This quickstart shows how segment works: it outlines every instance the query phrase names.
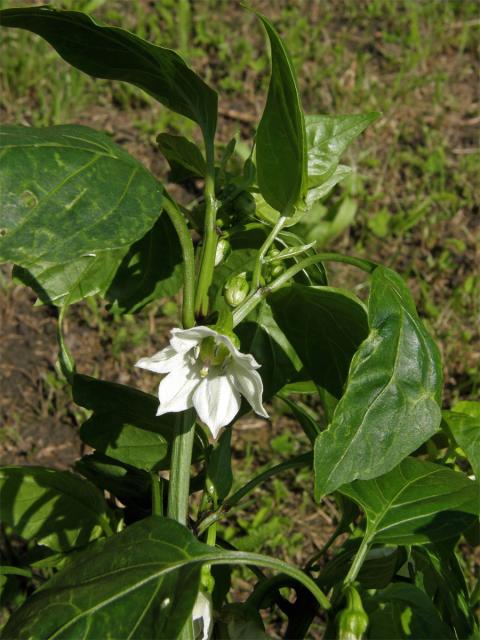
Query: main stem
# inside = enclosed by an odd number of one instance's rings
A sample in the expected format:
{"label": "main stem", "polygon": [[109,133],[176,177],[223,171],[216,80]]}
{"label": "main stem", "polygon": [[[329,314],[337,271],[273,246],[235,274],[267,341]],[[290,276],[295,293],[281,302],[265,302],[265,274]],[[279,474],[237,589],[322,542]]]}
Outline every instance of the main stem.
{"label": "main stem", "polygon": [[175,419],[174,436],[172,449],[168,499],[168,508],[167,513],[168,517],[177,521],[181,524],[186,525],[188,517],[188,506],[191,462],[195,429],[195,412],[191,409],[184,412],[176,414]]}
{"label": "main stem", "polygon": [[208,290],[212,281],[215,263],[215,257],[217,241],[216,226],[217,202],[215,198],[215,181],[214,152],[213,145],[208,144],[206,149],[207,173],[205,179],[204,198],[205,196],[205,216],[203,245],[197,289],[195,299],[195,312],[205,316],[208,312]]}

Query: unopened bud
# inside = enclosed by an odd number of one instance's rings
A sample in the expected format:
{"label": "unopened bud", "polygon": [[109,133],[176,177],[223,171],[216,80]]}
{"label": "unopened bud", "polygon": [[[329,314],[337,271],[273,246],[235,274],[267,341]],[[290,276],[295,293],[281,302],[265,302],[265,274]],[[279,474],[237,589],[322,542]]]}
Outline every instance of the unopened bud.
{"label": "unopened bud", "polygon": [[228,304],[233,307],[236,307],[242,303],[248,295],[250,287],[246,277],[246,271],[230,278],[225,287],[225,298]]}
{"label": "unopened bud", "polygon": [[360,596],[354,587],[350,586],[347,592],[347,607],[340,613],[338,625],[339,634],[338,635],[339,640],[362,640],[368,627],[369,621],[368,617],[363,607]]}
{"label": "unopened bud", "polygon": [[220,238],[217,243],[215,257],[215,266],[218,266],[227,256],[231,252],[231,248],[230,244],[226,238]]}

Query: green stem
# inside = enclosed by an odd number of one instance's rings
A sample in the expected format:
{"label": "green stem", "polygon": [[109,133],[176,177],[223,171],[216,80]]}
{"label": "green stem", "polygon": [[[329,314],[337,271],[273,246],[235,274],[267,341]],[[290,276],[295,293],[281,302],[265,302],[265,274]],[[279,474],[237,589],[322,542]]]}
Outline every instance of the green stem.
{"label": "green stem", "polygon": [[174,200],[165,192],[164,203],[164,208],[172,223],[177,233],[180,242],[182,253],[184,268],[183,302],[182,305],[182,322],[185,329],[195,326],[194,309],[195,271],[195,261],[193,243],[184,217]]}
{"label": "green stem", "polygon": [[273,227],[259,250],[254,267],[252,278],[252,290],[256,291],[260,285],[261,271],[263,265],[263,261],[271,245],[272,245],[283,226],[287,218],[286,216],[280,216],[274,227]]}
{"label": "green stem", "polygon": [[370,547],[370,537],[367,532],[362,540],[362,541],[348,572],[344,580],[344,585],[347,586],[351,585],[356,579],[365,559]]}
{"label": "green stem", "polygon": [[270,294],[276,291],[294,277],[297,273],[318,262],[337,262],[349,264],[355,266],[368,273],[372,273],[377,265],[370,261],[334,253],[320,253],[305,259],[289,268],[267,286],[256,290],[247,298],[243,304],[236,308],[233,312],[233,327],[237,326],[257,305],[260,301],[266,298]]}
{"label": "green stem", "polygon": [[151,480],[152,502],[152,514],[154,515],[163,516],[163,484],[156,472],[151,472]]}
{"label": "green stem", "polygon": [[195,431],[195,412],[191,409],[184,412],[176,414],[175,418],[174,437],[172,449],[168,501],[168,517],[175,520],[184,525],[187,525],[188,513],[188,505],[191,461]]}
{"label": "green stem", "polygon": [[205,179],[204,198],[205,196],[205,215],[203,245],[201,257],[199,277],[195,300],[195,311],[204,316],[208,313],[208,290],[212,281],[214,269],[217,240],[216,227],[216,217],[218,205],[215,198],[214,161],[214,154],[213,145],[208,144],[206,147],[207,173]]}

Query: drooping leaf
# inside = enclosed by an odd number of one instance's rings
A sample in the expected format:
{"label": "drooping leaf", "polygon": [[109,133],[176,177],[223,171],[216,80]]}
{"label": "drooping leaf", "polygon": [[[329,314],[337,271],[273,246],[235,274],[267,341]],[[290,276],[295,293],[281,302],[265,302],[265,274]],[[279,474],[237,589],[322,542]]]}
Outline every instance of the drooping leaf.
{"label": "drooping leaf", "polygon": [[315,492],[317,499],[356,478],[371,479],[388,472],[438,430],[441,417],[439,405],[442,381],[441,364],[438,349],[419,318],[410,294],[401,277],[387,268],[377,267],[372,275],[368,309],[370,333],[353,357],[344,394],[337,405],[329,428],[318,436],[315,446]]}
{"label": "drooping leaf", "polygon": [[337,170],[340,158],[350,143],[357,137],[372,123],[381,115],[377,111],[365,114],[341,116],[313,115],[306,115],[305,120],[308,153],[308,181],[309,187],[316,187],[326,182]]}
{"label": "drooping leaf", "polygon": [[292,63],[282,41],[272,25],[264,16],[257,14],[265,27],[271,47],[272,70],[265,109],[259,124],[256,136],[257,177],[260,191],[268,204],[283,215],[293,215],[293,208],[303,199],[306,189],[307,150],[304,117]]}
{"label": "drooping leaf", "polygon": [[[169,463],[173,438],[174,422],[174,414],[167,414],[157,417],[158,401],[155,397],[128,386],[112,383],[81,375],[75,375],[73,382],[73,399],[78,404],[95,412],[81,427],[80,436],[85,443],[93,447],[100,453],[126,464],[146,471],[167,468]],[[203,442],[200,430],[198,430],[194,443],[193,460],[198,460],[203,454]]]}
{"label": "drooping leaf", "polygon": [[25,29],[34,32],[48,41],[69,64],[94,77],[128,82],[142,89],[172,110],[198,123],[203,131],[205,138],[211,142],[215,133],[217,116],[217,94],[196,74],[188,67],[180,56],[172,50],[152,44],[121,28],[100,26],[92,18],[81,12],[56,10],[49,7],[8,8],[0,12],[0,25]]}
{"label": "drooping leaf", "polygon": [[382,543],[407,545],[412,544],[420,544],[453,538],[458,535],[470,525],[480,511],[480,488],[478,483],[471,480],[461,472],[454,471],[445,466],[412,458],[407,458],[388,473],[371,480],[358,480],[348,485],[341,487],[340,491],[356,502],[364,510],[367,520],[366,536],[369,540]]}
{"label": "drooping leaf", "polygon": [[443,411],[442,416],[448,427],[454,439],[464,452],[470,463],[477,479],[480,479],[480,416],[474,416],[459,412],[456,407],[454,411]]}
{"label": "drooping leaf", "polygon": [[56,551],[69,551],[77,547],[84,546],[103,535],[105,523],[108,529],[110,516],[107,506],[102,494],[93,484],[68,472],[39,467],[23,467],[12,466],[0,468],[0,491],[2,498],[0,505],[0,518],[4,524],[11,526],[17,535],[28,541],[33,540]]}
{"label": "drooping leaf", "polygon": [[319,287],[295,284],[281,289],[268,298],[275,320],[287,338],[291,343],[310,376],[315,382],[337,397],[341,395],[351,360],[358,347],[368,334],[367,316],[362,302],[349,292],[331,287]]}
{"label": "drooping leaf", "polygon": [[107,288],[130,245],[144,236],[160,216],[162,209],[162,185],[137,161],[113,142],[107,135],[82,126],[64,125],[40,129],[18,126],[3,126],[0,130],[0,151],[2,158],[0,165],[0,226],[3,230],[0,240],[0,261],[11,261],[23,269],[16,274],[23,280],[30,278],[42,300],[60,304],[66,299],[71,303],[93,293],[102,292]]}
{"label": "drooping leaf", "polygon": [[161,152],[169,162],[171,169],[175,174],[176,178],[182,177],[184,179],[191,177],[205,177],[207,169],[205,160],[201,152],[195,144],[183,136],[172,135],[167,133],[162,133],[157,136],[157,143]]}
{"label": "drooping leaf", "polygon": [[427,594],[436,604],[438,609],[444,611],[443,617],[454,629],[458,638],[467,638],[473,636],[475,623],[473,613],[470,609],[468,588],[457,558],[454,552],[447,543],[433,545],[417,546],[413,547],[410,561],[414,566],[415,585]]}
{"label": "drooping leaf", "polygon": [[166,640],[177,637],[192,609],[197,595],[202,564],[254,564],[282,571],[310,589],[324,606],[329,606],[324,595],[307,575],[281,561],[265,556],[210,547],[198,541],[188,529],[172,520],[153,516],[132,525],[119,534],[96,544],[55,575],[18,610],[12,615],[3,631],[5,640],[24,638],[67,638],[80,637],[90,640],[109,637],[118,638],[152,638]]}
{"label": "drooping leaf", "polygon": [[401,583],[394,583],[363,601],[369,617],[367,637],[372,640],[398,640],[402,639],[429,640],[453,640],[455,637],[452,631],[442,620],[435,606],[425,593],[411,584]]}
{"label": "drooping leaf", "polygon": [[182,284],[183,271],[182,254],[180,244],[173,226],[168,216],[164,213],[149,232],[140,240],[133,244],[119,266],[111,283],[106,293],[106,297],[125,313],[135,313],[151,302],[165,296],[175,296]]}

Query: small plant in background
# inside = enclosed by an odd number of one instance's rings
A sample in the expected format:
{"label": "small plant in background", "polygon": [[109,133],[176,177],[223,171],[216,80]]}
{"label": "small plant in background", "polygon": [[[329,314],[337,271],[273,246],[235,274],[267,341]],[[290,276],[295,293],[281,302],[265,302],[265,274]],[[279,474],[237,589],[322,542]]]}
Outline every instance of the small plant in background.
{"label": "small plant in background", "polygon": [[[264,111],[242,167],[234,167],[235,138],[221,151],[216,147],[217,95],[176,53],[116,27],[101,26],[84,13],[40,7],[1,10],[0,24],[40,34],[71,65],[91,76],[129,82],[201,129],[203,148],[183,136],[160,133],[156,142],[171,166],[171,181],[201,180],[203,194],[189,206],[182,206],[151,173],[106,135],[82,125],[44,127],[1,126],[0,260],[14,263],[14,278],[32,288],[41,302],[58,307],[59,363],[78,406],[89,412],[79,436],[93,451],[77,461],[74,473],[38,467],[4,467],[0,473],[2,520],[7,532],[27,541],[23,566],[2,566],[6,594],[17,576],[30,579],[32,594],[14,610],[3,631],[5,638],[266,638],[261,612],[275,607],[287,617],[286,638],[306,638],[316,617],[323,621],[325,638],[469,638],[478,631],[473,612],[479,597],[478,586],[470,593],[457,553],[463,536],[474,537],[478,513],[479,403],[462,403],[441,414],[442,380],[439,354],[400,275],[378,263],[318,249],[352,222],[357,204],[348,197],[328,212],[321,202],[351,171],[339,161],[349,144],[377,119],[379,114],[304,116],[291,60],[274,26],[259,13],[271,50],[271,76]],[[122,315],[134,313],[160,298],[181,292],[181,326],[172,330],[168,347],[136,364],[161,375],[158,397],[79,373],[64,340],[64,319],[70,305],[95,296],[111,303],[120,336]],[[246,539],[235,548],[223,524],[256,487],[290,469],[307,473],[316,502],[329,495],[341,514],[338,526],[323,548],[301,568],[256,551],[268,526],[277,544],[288,543],[281,534],[282,517],[267,518],[273,502],[262,508],[252,522],[242,519]],[[308,445],[298,454],[293,443],[279,435],[273,446],[287,457],[233,490],[231,435],[236,419],[251,409],[268,420],[265,404],[277,397],[288,406],[304,431]],[[326,265],[337,262],[361,271],[370,288],[367,302],[329,283]],[[252,590],[246,602],[235,602],[230,571],[233,566],[248,567]],[[323,408],[323,420],[296,396],[307,391]]]}

